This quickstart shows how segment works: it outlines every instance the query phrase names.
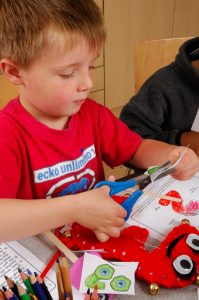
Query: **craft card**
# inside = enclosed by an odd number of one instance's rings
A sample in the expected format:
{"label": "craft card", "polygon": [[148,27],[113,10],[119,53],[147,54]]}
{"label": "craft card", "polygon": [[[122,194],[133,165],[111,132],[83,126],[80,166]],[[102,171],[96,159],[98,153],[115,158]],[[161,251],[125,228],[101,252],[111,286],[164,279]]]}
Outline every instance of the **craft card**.
{"label": "craft card", "polygon": [[127,225],[135,225],[147,228],[149,231],[151,236],[161,241],[164,239],[172,228],[180,223],[182,219],[188,219],[191,225],[196,226],[199,230],[199,172],[193,178],[189,180],[183,181],[174,180],[170,175],[155,182],[147,186],[145,190],[160,194],[168,195],[181,198],[183,200],[179,203],[149,196],[144,195],[140,197],[134,206],[131,215],[127,221]]}
{"label": "craft card", "polygon": [[86,253],[85,253],[80,286],[80,292],[85,294],[88,288],[92,290],[97,283],[98,287],[98,293],[117,294],[126,294],[135,295],[134,287],[135,283],[135,272],[139,263],[135,262],[108,262],[100,257]]}

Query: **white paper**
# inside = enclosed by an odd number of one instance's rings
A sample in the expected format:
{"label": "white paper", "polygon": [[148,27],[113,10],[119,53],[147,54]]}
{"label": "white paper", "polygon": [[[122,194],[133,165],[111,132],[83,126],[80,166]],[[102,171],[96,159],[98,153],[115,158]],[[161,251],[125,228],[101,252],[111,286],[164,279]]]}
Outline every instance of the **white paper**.
{"label": "white paper", "polygon": [[135,204],[132,211],[131,215],[127,221],[127,225],[135,225],[147,228],[151,236],[161,241],[166,237],[173,227],[179,225],[182,219],[188,219],[191,225],[197,227],[199,230],[199,173],[197,173],[192,179],[184,181],[175,180],[170,176],[161,179],[149,185],[145,190],[160,194],[167,194],[168,191],[174,190],[178,192],[181,196],[183,200],[183,207],[190,207],[190,203],[195,203],[195,209],[191,213],[196,215],[194,215],[179,213],[175,211],[172,207],[171,202],[168,206],[164,206],[159,203],[159,201],[161,199],[150,196],[141,196]]}
{"label": "white paper", "polygon": [[78,290],[73,287],[72,286],[73,299],[76,300],[84,300],[85,295],[84,294],[80,294]]}
{"label": "white paper", "polygon": [[[88,288],[85,283],[89,276],[94,276],[98,278],[97,271],[100,267],[101,269],[100,273],[102,277],[95,283],[98,283],[98,292],[108,294],[126,294],[135,295],[134,284],[135,286],[135,272],[138,266],[138,262],[108,262],[100,257],[86,253],[85,253],[80,286],[80,292],[85,294]],[[106,275],[104,276],[108,269],[109,278],[105,279]],[[104,286],[101,290],[99,287],[99,284],[103,284]],[[125,287],[123,291],[124,285]]]}
{"label": "white paper", "polygon": [[196,115],[196,116],[192,125],[191,130],[194,131],[199,132],[199,108]]}
{"label": "white paper", "polygon": [[[5,275],[14,280],[22,284],[21,278],[18,271],[18,267],[19,268],[26,273],[28,268],[32,273],[34,272],[41,273],[45,267],[45,264],[40,260],[31,252],[19,243],[15,241],[14,242],[0,243],[0,287],[7,286],[4,276]],[[54,300],[58,300],[58,293],[56,283],[56,275],[54,271],[50,270],[44,279],[46,285]]]}

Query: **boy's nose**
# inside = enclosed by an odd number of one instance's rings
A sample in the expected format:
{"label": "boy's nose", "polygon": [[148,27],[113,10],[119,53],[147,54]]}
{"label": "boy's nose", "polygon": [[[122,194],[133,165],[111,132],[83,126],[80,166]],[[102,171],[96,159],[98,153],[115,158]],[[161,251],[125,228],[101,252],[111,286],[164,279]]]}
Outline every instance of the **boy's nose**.
{"label": "boy's nose", "polygon": [[82,75],[82,76],[79,83],[78,87],[78,91],[90,91],[93,86],[93,80],[91,74],[87,73],[89,74],[86,74]]}

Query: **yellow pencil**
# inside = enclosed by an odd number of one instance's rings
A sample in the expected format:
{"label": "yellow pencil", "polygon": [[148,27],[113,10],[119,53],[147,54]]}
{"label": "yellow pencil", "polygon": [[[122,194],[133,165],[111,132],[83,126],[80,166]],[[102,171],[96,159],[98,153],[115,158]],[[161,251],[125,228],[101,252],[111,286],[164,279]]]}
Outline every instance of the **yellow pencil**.
{"label": "yellow pencil", "polygon": [[58,259],[57,258],[56,265],[56,273],[57,285],[59,297],[59,300],[65,300],[65,295],[63,283],[62,278],[61,267]]}
{"label": "yellow pencil", "polygon": [[60,259],[61,263],[61,269],[62,279],[64,287],[64,289],[65,293],[69,293],[70,298],[71,300],[73,299],[71,283],[70,276],[70,268],[69,263],[66,257],[64,256],[63,255]]}

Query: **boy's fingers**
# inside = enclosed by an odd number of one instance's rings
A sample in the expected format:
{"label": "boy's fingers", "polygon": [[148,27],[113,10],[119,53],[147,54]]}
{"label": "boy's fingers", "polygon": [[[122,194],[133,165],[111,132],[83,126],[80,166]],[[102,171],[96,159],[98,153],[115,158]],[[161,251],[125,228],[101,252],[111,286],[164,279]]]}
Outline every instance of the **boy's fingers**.
{"label": "boy's fingers", "polygon": [[119,228],[115,227],[113,227],[108,231],[110,232],[108,232],[110,236],[114,238],[118,238],[119,237],[121,232]]}
{"label": "boy's fingers", "polygon": [[110,175],[108,179],[108,181],[110,181],[114,182],[115,180],[115,176],[114,175]]}
{"label": "boy's fingers", "polygon": [[102,189],[107,192],[108,195],[110,191],[110,187],[108,185],[104,185],[98,188]]}
{"label": "boy's fingers", "polygon": [[123,219],[127,216],[127,212],[120,204],[120,209],[118,215],[118,217]]}
{"label": "boy's fingers", "polygon": [[104,242],[108,241],[110,237],[114,238],[118,238],[119,237],[121,232],[119,228],[115,227],[111,227],[110,229],[109,227],[108,234],[103,232],[101,232],[97,230],[94,231],[94,232],[96,236],[100,242]]}
{"label": "boy's fingers", "polygon": [[106,234],[102,232],[100,232],[96,230],[97,231],[94,231],[95,234],[97,238],[100,242],[104,242],[108,241],[110,237]]}
{"label": "boy's fingers", "polygon": [[123,227],[125,223],[125,222],[124,218],[117,218],[117,221],[115,222],[115,226],[119,227]]}
{"label": "boy's fingers", "polygon": [[[115,176],[114,175],[110,175],[108,178],[108,181],[115,182]],[[110,187],[108,185],[105,185],[101,187],[109,193],[110,191]]]}

